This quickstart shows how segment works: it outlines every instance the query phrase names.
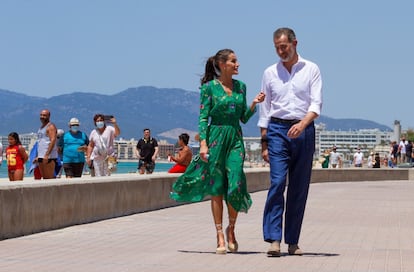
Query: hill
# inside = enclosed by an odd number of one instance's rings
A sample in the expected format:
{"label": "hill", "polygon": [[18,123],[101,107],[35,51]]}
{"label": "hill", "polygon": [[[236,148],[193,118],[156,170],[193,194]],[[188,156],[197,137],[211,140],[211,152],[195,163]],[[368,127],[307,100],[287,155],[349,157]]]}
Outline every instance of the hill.
{"label": "hill", "polygon": [[[134,88],[130,88],[113,95],[105,95],[97,93],[76,92],[47,98],[37,97],[0,89],[0,110],[0,135],[7,135],[13,130],[20,134],[25,133],[36,132],[40,124],[39,114],[42,109],[46,108],[51,111],[51,119],[58,128],[69,129],[67,124],[71,117],[77,117],[81,122],[81,129],[88,134],[93,128],[93,117],[96,113],[111,114],[115,116],[121,129],[121,137],[126,139],[142,137],[143,128],[150,128],[154,137],[169,139],[178,137],[179,131],[194,133],[198,130],[199,93],[176,88],[157,88],[150,86],[143,86]],[[377,128],[381,130],[392,130],[388,127],[371,121],[358,119],[335,119],[321,115],[315,123],[323,122],[328,130],[353,130]],[[245,136],[259,136],[259,130],[256,125],[258,120],[258,114],[255,114],[249,122],[243,128]]]}

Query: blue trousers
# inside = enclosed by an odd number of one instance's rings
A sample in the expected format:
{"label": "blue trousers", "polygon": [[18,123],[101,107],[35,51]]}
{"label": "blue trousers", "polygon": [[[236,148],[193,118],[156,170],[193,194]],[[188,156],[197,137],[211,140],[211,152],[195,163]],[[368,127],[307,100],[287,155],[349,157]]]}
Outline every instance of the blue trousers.
{"label": "blue trousers", "polygon": [[[306,128],[298,138],[292,139],[287,137],[287,133],[291,125],[282,123],[272,122],[269,123],[267,132],[270,169],[270,185],[264,210],[263,223],[263,234],[265,242],[282,241],[283,215],[285,210],[285,223],[284,240],[286,244],[298,244],[308,193],[311,175],[313,159],[313,155],[315,150],[315,130],[313,122]],[[286,207],[284,195],[288,179],[286,199]]]}

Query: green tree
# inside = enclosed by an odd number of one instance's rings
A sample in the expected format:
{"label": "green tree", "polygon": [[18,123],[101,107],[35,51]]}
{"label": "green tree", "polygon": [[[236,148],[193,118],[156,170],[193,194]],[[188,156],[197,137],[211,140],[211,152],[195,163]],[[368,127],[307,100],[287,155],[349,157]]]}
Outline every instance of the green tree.
{"label": "green tree", "polygon": [[406,132],[406,139],[411,141],[414,142],[414,130],[412,129],[408,129]]}

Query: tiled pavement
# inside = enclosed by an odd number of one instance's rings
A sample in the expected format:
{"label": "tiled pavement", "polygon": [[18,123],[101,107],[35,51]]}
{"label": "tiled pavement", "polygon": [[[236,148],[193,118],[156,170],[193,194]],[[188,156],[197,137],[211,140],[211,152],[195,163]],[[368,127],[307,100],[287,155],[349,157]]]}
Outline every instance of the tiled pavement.
{"label": "tiled pavement", "polygon": [[[289,256],[285,253],[279,258],[270,258],[266,256],[267,244],[262,241],[261,225],[263,208],[267,191],[252,193],[254,203],[248,214],[240,214],[236,229],[236,233],[240,246],[240,252],[235,254],[215,255],[215,233],[208,201],[129,216],[11,239],[0,241],[0,271],[112,271],[193,271],[299,271],[352,271],[356,272],[401,271],[414,272],[414,181],[382,181],[382,182],[328,183],[312,184],[305,216],[300,245],[305,252],[304,256]],[[283,244],[283,253],[288,249]]]}

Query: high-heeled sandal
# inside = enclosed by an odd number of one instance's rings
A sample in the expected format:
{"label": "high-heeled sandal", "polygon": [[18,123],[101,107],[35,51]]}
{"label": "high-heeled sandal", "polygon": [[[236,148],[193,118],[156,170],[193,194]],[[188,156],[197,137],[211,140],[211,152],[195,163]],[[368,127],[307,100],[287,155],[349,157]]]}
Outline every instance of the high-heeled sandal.
{"label": "high-heeled sandal", "polygon": [[[216,254],[226,254],[226,249],[225,244],[224,240],[225,242],[222,226],[222,224],[216,224],[217,238],[217,243]],[[220,244],[220,236],[222,236],[223,245]]]}
{"label": "high-heeled sandal", "polygon": [[[235,226],[236,218],[229,218],[229,224],[227,228],[226,229],[226,233],[228,246],[228,250],[233,253],[238,251],[238,243],[235,238],[234,230]],[[229,234],[231,230],[232,231],[233,239],[234,237],[234,242],[230,242],[229,238]]]}

